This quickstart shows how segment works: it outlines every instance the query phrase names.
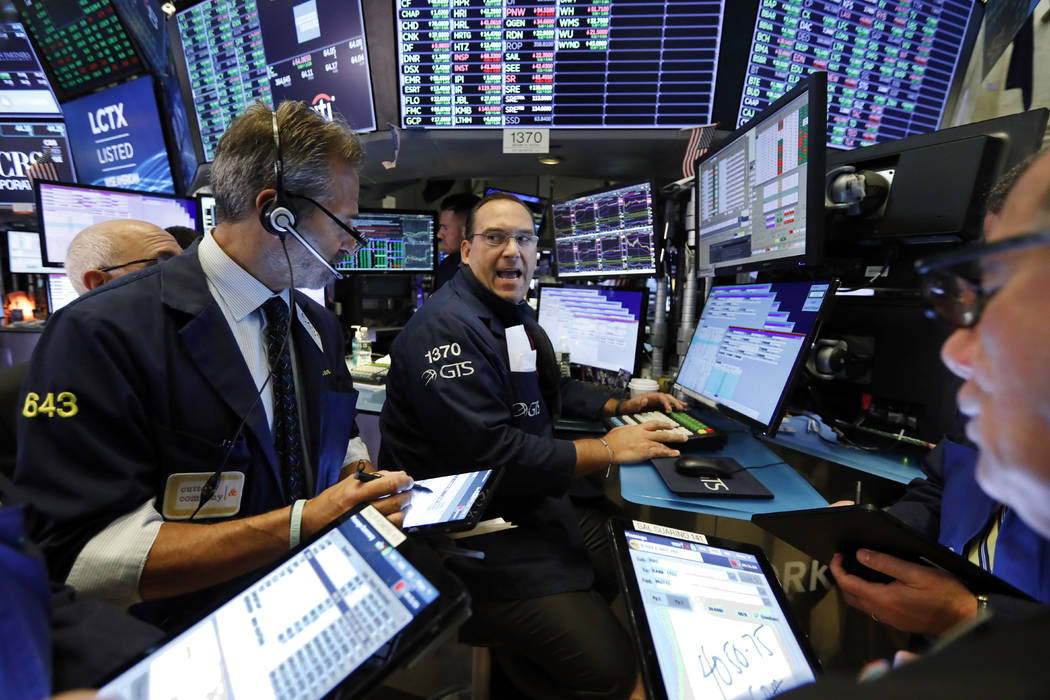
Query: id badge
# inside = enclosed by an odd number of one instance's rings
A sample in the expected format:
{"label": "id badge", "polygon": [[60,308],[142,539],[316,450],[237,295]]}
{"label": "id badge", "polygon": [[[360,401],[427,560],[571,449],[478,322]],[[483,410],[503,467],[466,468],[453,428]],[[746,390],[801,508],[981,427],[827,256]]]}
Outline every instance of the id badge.
{"label": "id badge", "polygon": [[201,491],[213,472],[197,473],[176,473],[169,476],[165,485],[162,514],[166,520],[184,520],[190,518],[196,510],[196,518],[230,517],[237,514],[240,510],[245,474],[238,471],[224,471],[213,496],[197,511]]}

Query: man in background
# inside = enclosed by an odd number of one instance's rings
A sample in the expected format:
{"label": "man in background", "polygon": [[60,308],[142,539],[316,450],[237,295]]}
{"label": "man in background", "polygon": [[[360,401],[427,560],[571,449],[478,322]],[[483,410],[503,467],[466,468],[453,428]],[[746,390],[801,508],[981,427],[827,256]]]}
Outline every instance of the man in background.
{"label": "man in background", "polygon": [[79,296],[112,280],[179,255],[183,249],[171,234],[156,225],[142,221],[127,219],[117,219],[94,224],[80,231],[69,245],[65,263],[66,274]]}
{"label": "man in background", "polygon": [[441,250],[448,256],[439,263],[435,272],[434,292],[453,277],[462,263],[460,248],[466,234],[466,223],[468,215],[480,198],[470,193],[458,193],[447,196],[442,202],[437,236],[441,245]]}

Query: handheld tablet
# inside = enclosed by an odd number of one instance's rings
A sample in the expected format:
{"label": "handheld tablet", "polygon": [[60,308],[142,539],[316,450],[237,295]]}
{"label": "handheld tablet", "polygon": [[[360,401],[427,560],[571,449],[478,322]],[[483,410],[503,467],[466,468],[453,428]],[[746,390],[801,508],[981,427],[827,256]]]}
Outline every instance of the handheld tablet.
{"label": "handheld tablet", "polygon": [[868,504],[760,514],[752,516],[753,523],[817,560],[827,563],[837,551],[843,555],[843,566],[848,572],[874,582],[886,583],[890,578],[857,562],[855,554],[859,547],[885,553],[909,561],[933,566],[947,571],[973,592],[979,594],[995,593],[1030,599],[1026,594],[914,529],[891,514]]}
{"label": "handheld tablet", "polygon": [[99,696],[119,700],[156,700],[177,697],[194,698],[317,699],[338,687],[354,698],[377,686],[388,673],[452,631],[469,616],[467,593],[426,547],[414,544],[370,505],[341,517],[312,541],[300,547],[238,595],[100,688]]}
{"label": "handheld tablet", "polygon": [[415,484],[424,488],[414,490],[410,504],[404,515],[403,527],[406,532],[415,532],[421,534],[431,534],[468,530],[476,526],[482,518],[501,475],[501,470],[482,470],[419,480]]}
{"label": "handheld tablet", "polygon": [[618,571],[626,593],[628,615],[639,653],[647,697],[658,700],[765,698],[814,680],[820,665],[796,622],[770,564],[756,546],[637,521],[617,520],[609,521]]}

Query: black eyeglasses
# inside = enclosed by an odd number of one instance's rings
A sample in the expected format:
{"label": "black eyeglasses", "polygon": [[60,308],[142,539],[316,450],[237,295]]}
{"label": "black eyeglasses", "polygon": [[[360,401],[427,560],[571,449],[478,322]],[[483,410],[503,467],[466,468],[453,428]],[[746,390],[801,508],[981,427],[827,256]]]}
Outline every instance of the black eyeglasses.
{"label": "black eyeglasses", "polygon": [[940,317],[955,328],[969,328],[976,325],[986,304],[992,296],[983,289],[977,274],[966,275],[953,268],[974,263],[984,258],[1003,253],[1019,251],[1050,243],[1050,229],[1004,239],[991,243],[971,245],[942,254],[922,259],[915,263],[916,270],[922,278],[922,293],[930,308],[926,315]]}
{"label": "black eyeglasses", "polygon": [[152,258],[140,259],[112,266],[97,268],[101,272],[109,272],[129,266],[139,264],[143,264],[146,266],[154,265],[161,261],[157,256]]}
{"label": "black eyeglasses", "polygon": [[321,211],[354,239],[355,246],[345,252],[348,256],[367,246],[367,239],[362,233],[352,226],[346,224],[314,199],[303,195],[291,193],[287,193],[287,196],[294,198],[301,199],[310,203]]}

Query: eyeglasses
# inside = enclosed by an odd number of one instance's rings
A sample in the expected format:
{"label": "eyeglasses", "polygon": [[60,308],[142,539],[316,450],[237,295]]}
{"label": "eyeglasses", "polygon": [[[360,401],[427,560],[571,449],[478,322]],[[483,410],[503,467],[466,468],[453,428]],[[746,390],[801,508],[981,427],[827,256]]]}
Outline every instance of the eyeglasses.
{"label": "eyeglasses", "polygon": [[519,249],[532,249],[536,247],[539,237],[532,234],[517,234],[513,235],[497,232],[487,232],[489,233],[475,234],[469,237],[469,239],[480,238],[488,245],[494,248],[501,248],[507,245],[508,241],[513,239]]}
{"label": "eyeglasses", "polygon": [[138,264],[142,264],[147,267],[149,266],[156,265],[161,259],[157,257],[140,259],[112,266],[97,268],[101,272],[111,272],[111,271]]}
{"label": "eyeglasses", "polygon": [[367,246],[367,239],[362,233],[352,226],[346,224],[314,199],[300,194],[287,193],[287,196],[294,198],[301,199],[310,203],[321,211],[353,238],[354,242],[353,247],[344,250],[348,256]]}
{"label": "eyeglasses", "polygon": [[939,255],[919,260],[915,264],[916,270],[922,278],[922,293],[930,308],[926,315],[940,317],[955,328],[970,328],[976,325],[984,308],[993,295],[983,289],[977,274],[966,275],[953,268],[974,263],[984,258],[1003,253],[1019,251],[1050,243],[1050,230],[1043,230],[988,243],[968,246]]}

